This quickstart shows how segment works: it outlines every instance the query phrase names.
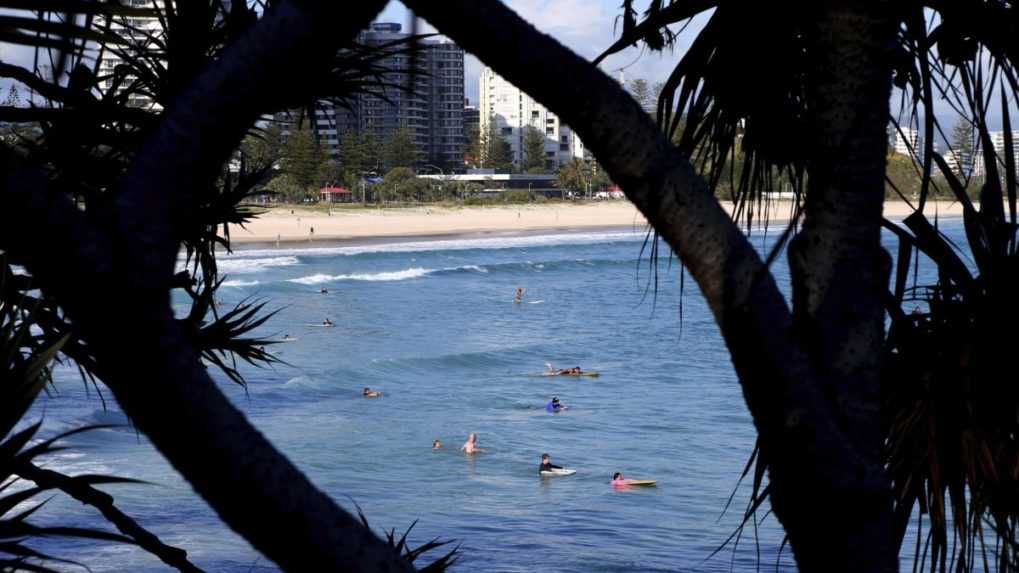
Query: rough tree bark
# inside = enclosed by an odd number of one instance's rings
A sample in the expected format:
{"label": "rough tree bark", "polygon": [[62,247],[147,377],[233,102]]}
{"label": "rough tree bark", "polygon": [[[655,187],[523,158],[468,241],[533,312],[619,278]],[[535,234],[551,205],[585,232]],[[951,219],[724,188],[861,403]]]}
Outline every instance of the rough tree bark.
{"label": "rough tree bark", "polygon": [[[817,136],[824,141],[811,190],[818,195],[806,211],[805,238],[797,242],[797,278],[807,281],[796,289],[796,322],[764,263],[685,158],[681,157],[646,115],[615,81],[524,21],[496,0],[406,0],[406,4],[438,29],[555,112],[578,133],[612,177],[676,253],[699,285],[723,333],[769,463],[771,487],[781,492],[772,499],[772,508],[785,527],[798,563],[804,571],[894,571],[897,557],[887,538],[892,505],[886,477],[875,453],[874,435],[878,435],[875,368],[882,325],[874,322],[884,269],[876,250],[882,200],[874,194],[875,156],[885,148],[872,137],[878,128],[883,133],[887,112],[880,114],[879,95],[886,104],[890,92],[882,49],[889,32],[878,2],[824,3],[811,14],[817,21],[814,37],[818,67],[813,79],[816,124],[826,128]],[[835,288],[835,283],[858,271],[849,284],[866,292]],[[803,335],[821,338],[805,345]],[[866,112],[846,114],[862,105]],[[875,31],[860,29],[874,23]],[[849,88],[860,92],[848,98]]]}
{"label": "rough tree bark", "polygon": [[[808,48],[807,107],[811,124],[811,141],[803,228],[790,244],[788,255],[792,277],[794,332],[806,347],[824,394],[832,406],[833,419],[866,467],[881,467],[884,436],[880,416],[882,347],[884,340],[884,297],[887,292],[891,262],[880,241],[891,83],[891,59],[897,29],[890,2],[835,0],[811,4],[803,11]],[[870,568],[897,569],[897,546],[892,540],[890,482],[886,477],[846,484],[856,491],[832,490],[824,482],[777,474],[784,465],[771,472],[773,504],[796,504],[820,526],[804,527],[800,535],[812,550],[796,554],[803,569],[823,570],[835,562],[847,563],[853,571],[864,555],[874,555]]]}
{"label": "rough tree bark", "polygon": [[0,232],[0,246],[34,275],[44,290],[59,302],[108,374],[104,380],[135,424],[231,528],[286,571],[409,571],[414,569],[381,540],[319,490],[259,433],[216,387],[172,314],[169,292],[182,226],[192,214],[193,194],[212,178],[261,111],[267,111],[305,78],[370,21],[386,3],[382,0],[348,6],[342,3],[293,0],[274,3],[251,32],[234,45],[167,110],[160,128],[139,153],[111,207],[82,213],[66,197],[47,188],[45,178],[12,157],[4,157],[0,197],[5,205]]}

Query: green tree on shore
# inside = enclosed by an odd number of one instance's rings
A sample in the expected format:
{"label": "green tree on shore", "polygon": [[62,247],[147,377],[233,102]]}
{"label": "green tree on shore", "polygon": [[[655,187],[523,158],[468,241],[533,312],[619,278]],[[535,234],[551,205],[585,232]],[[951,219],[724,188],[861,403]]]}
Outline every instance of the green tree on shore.
{"label": "green tree on shore", "polygon": [[628,82],[628,87],[631,94],[641,108],[650,113],[654,107],[655,96],[650,85],[646,79],[638,78]]}
{"label": "green tree on shore", "polygon": [[327,159],[325,152],[321,148],[315,134],[309,125],[305,124],[296,128],[292,126],[284,141],[281,160],[283,171],[296,188],[300,189],[309,194],[317,192],[317,188],[321,181]]}
{"label": "green tree on shore", "polygon": [[969,179],[973,174],[973,169],[975,158],[975,133],[972,123],[961,117],[954,125],[950,134],[950,148],[948,155],[956,171],[956,175],[963,179]]}
{"label": "green tree on shore", "polygon": [[482,134],[483,158],[482,163],[484,168],[504,169],[512,167],[512,150],[510,145],[501,134],[498,127],[492,123],[486,133]]}
{"label": "green tree on shore", "polygon": [[266,168],[271,170],[278,167],[283,153],[283,143],[284,139],[281,128],[277,123],[273,122],[261,129],[246,136],[241,146],[241,154],[249,169],[259,169]]}
{"label": "green tree on shore", "polygon": [[399,167],[412,167],[418,163],[419,153],[414,131],[405,124],[402,125],[390,133],[382,146],[382,162],[388,171]]}
{"label": "green tree on shore", "polygon": [[523,149],[521,171],[529,173],[538,172],[544,172],[546,167],[546,157],[545,150],[546,136],[537,128],[529,125],[524,127],[523,142]]}
{"label": "green tree on shore", "polygon": [[466,135],[466,145],[464,153],[466,164],[472,167],[481,167],[483,163],[484,147],[486,138],[482,137],[482,134],[479,128],[472,128]]}

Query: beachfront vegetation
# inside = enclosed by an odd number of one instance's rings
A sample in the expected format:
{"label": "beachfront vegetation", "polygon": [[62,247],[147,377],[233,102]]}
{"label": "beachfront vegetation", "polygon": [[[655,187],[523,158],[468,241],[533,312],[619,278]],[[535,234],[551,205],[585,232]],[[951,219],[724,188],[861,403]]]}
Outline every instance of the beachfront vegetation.
{"label": "beachfront vegetation", "polygon": [[524,128],[522,144],[523,154],[521,170],[528,173],[535,172],[539,173],[545,172],[546,164],[545,148],[546,138],[545,134],[535,127],[529,125]]}
{"label": "beachfront vegetation", "polygon": [[[1010,301],[1019,284],[1014,141],[1000,157],[989,141],[986,106],[999,104],[1009,134],[1009,98],[1015,98],[1014,4],[995,0],[965,5],[873,2],[765,3],[653,2],[642,20],[625,0],[620,39],[611,52],[636,44],[660,51],[675,39],[671,26],[710,9],[713,13],[660,92],[659,112],[652,118],[617,82],[536,30],[497,0],[406,0],[407,6],[568,122],[676,254],[700,287],[726,341],[759,435],[746,520],[768,505],[784,528],[801,571],[895,572],[908,524],[919,515],[918,564],[939,572],[976,570],[987,560],[999,572],[1016,571],[1019,470],[1017,395],[1009,345],[1018,310]],[[268,317],[249,303],[220,314],[213,303],[218,283],[215,246],[230,243],[224,227],[251,217],[243,202],[272,167],[224,169],[233,152],[261,116],[323,97],[343,99],[368,86],[375,71],[362,51],[343,51],[386,2],[281,2],[259,15],[240,2],[182,3],[166,22],[160,50],[140,52],[112,37],[92,20],[55,26],[47,18],[6,16],[7,40],[38,47],[54,67],[3,65],[0,73],[37,92],[40,105],[0,108],[0,120],[36,126],[38,137],[3,146],[2,296],[0,387],[15,397],[0,403],[4,416],[17,422],[46,380],[44,368],[53,356],[80,367],[86,382],[109,389],[133,422],[230,527],[284,570],[410,571],[415,556],[390,537],[388,544],[320,491],[224,398],[204,364],[243,384],[232,361],[271,362],[250,331]],[[729,176],[732,200],[752,206],[769,190],[789,188],[802,203],[798,231],[785,234],[793,294],[787,302],[768,267],[778,250],[762,259],[714,196],[740,145],[740,177]],[[916,161],[921,178],[915,214],[900,223],[881,219],[888,167],[886,131],[893,78],[919,110],[928,146]],[[930,148],[937,122],[932,110],[938,93],[948,94],[975,126],[987,175],[975,204],[947,162]],[[935,190],[934,164],[945,176],[946,192],[962,203],[973,268],[941,237],[923,209]],[[27,435],[9,425],[0,455],[5,473],[73,496],[81,480],[46,480],[23,463]],[[86,57],[86,38],[124,56],[123,68],[104,73]],[[919,252],[935,261],[940,271],[934,284],[916,284],[909,271]],[[140,16],[139,8],[58,1],[61,10]],[[503,165],[502,138],[484,134],[482,161]],[[899,238],[894,280],[880,239],[883,227]],[[171,288],[191,300],[188,315],[177,319],[168,302]],[[123,535],[144,546],[145,533],[102,511]],[[5,531],[40,533],[15,527],[33,515],[0,513]],[[42,563],[43,556],[18,554],[21,537],[0,552]],[[392,185],[409,185],[406,172],[396,172]],[[187,268],[175,268],[182,246]],[[160,108],[137,105],[150,96]]]}

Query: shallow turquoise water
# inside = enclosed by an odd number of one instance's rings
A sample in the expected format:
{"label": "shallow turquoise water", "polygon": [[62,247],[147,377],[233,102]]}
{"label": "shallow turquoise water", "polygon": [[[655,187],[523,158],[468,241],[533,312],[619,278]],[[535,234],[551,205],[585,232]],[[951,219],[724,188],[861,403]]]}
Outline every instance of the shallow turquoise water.
{"label": "shallow turquoise water", "polygon": [[[419,519],[411,538],[416,544],[438,536],[463,544],[459,571],[740,571],[793,569],[788,552],[776,560],[782,534],[770,518],[758,529],[759,547],[750,527],[738,546],[707,559],[738,525],[746,489],[726,515],[719,517],[751,450],[755,434],[723,343],[700,294],[689,277],[681,298],[679,266],[660,260],[656,292],[642,251],[643,232],[613,230],[559,235],[466,237],[462,239],[330,248],[245,250],[223,259],[221,270],[229,277],[220,294],[229,305],[248,297],[266,298],[281,311],[263,331],[270,335],[290,334],[298,340],[277,347],[289,366],[247,370],[248,392],[224,381],[223,389],[284,452],[346,508],[358,503],[375,527],[403,529]],[[258,571],[275,569],[225,527],[133,428],[127,427],[73,437],[71,450],[52,456],[50,466],[69,472],[110,472],[158,484],[111,488],[122,508],[169,543],[187,548],[196,564],[211,571]],[[127,422],[112,403],[106,406],[70,370],[61,370],[57,394],[40,400],[35,413],[45,416],[44,434],[97,422]],[[98,571],[164,571],[159,561],[132,548],[54,541],[39,547],[76,558]],[[41,514],[42,522],[98,524],[92,511],[57,497]],[[545,362],[600,371],[601,378],[537,378]],[[551,452],[554,463],[578,469],[576,476],[542,480],[535,472],[541,452]],[[660,480],[657,488],[615,491],[607,484],[614,472]],[[469,432],[478,432],[483,454],[468,458],[456,451]],[[571,408],[560,414],[547,414],[542,406],[554,395]],[[365,385],[386,393],[380,400],[359,397]],[[754,243],[767,249],[773,233],[755,232]],[[516,305],[512,302],[515,287],[526,287],[525,304]],[[782,286],[789,280],[782,264],[774,269]],[[336,328],[310,327],[328,317]],[[433,452],[431,440],[440,438],[446,447]]]}

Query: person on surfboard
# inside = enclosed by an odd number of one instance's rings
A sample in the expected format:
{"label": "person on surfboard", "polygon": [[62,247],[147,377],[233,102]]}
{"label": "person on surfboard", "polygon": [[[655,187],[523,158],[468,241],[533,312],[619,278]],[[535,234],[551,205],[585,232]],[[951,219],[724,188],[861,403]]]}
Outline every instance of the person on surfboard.
{"label": "person on surfboard", "polygon": [[323,322],[323,326],[330,327],[334,326],[333,322],[328,318],[325,318]]}
{"label": "person on surfboard", "polygon": [[560,466],[551,464],[550,457],[549,453],[543,453],[541,459],[541,463],[539,467],[539,473],[543,471],[550,471],[558,469],[564,469]]}
{"label": "person on surfboard", "polygon": [[563,368],[557,369],[552,366],[550,362],[546,362],[545,365],[547,369],[546,375],[554,376],[563,375],[577,375],[583,373],[582,369],[578,366],[570,368]]}
{"label": "person on surfboard", "polygon": [[362,393],[363,397],[370,398],[374,398],[381,397],[382,393],[378,391],[372,390],[368,387],[365,387]]}

